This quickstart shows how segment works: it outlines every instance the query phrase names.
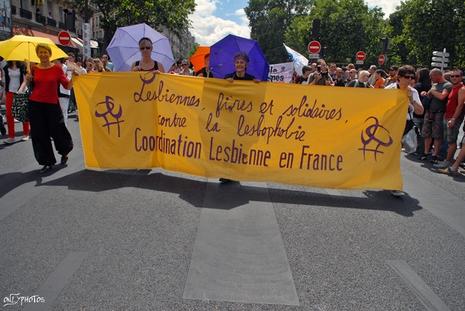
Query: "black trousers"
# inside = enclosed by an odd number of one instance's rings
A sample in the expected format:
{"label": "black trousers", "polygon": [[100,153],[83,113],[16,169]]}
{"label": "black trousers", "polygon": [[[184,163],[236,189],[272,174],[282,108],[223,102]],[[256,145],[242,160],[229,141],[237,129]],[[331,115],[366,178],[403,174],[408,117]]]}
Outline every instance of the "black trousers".
{"label": "black trousers", "polygon": [[52,165],[56,163],[56,160],[52,146],[51,140],[52,138],[57,152],[61,155],[67,155],[73,148],[73,144],[71,136],[64,123],[63,115],[59,104],[52,104],[35,102],[31,101],[29,104],[29,117],[31,130],[30,134],[33,146],[34,154],[36,159],[40,165]]}

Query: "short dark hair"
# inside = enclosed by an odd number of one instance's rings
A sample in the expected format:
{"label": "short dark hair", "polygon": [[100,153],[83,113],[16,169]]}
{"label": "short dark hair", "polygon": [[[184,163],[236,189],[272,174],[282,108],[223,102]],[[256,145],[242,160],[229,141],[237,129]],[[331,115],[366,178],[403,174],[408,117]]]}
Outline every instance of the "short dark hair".
{"label": "short dark hair", "polygon": [[242,58],[246,63],[249,63],[249,55],[248,57],[247,53],[243,52],[239,52],[235,54],[233,59],[234,59],[235,62],[238,58]]}
{"label": "short dark hair", "polygon": [[416,74],[414,67],[409,65],[404,65],[400,67],[398,71],[398,75],[401,77],[405,77],[408,74],[412,74],[414,77]]}
{"label": "short dark hair", "polygon": [[394,65],[390,67],[389,70],[390,71],[395,71],[399,70],[399,67]]}
{"label": "short dark hair", "polygon": [[461,71],[459,68],[454,68],[449,71],[451,72],[458,72],[460,76],[464,76],[463,75],[462,69]]}
{"label": "short dark hair", "polygon": [[138,45],[140,45],[143,41],[147,41],[150,42],[151,45],[153,45],[152,40],[150,38],[146,37],[143,37],[139,40]]}
{"label": "short dark hair", "polygon": [[384,78],[388,77],[387,76],[387,73],[382,69],[378,69],[377,68],[376,73],[379,74]]}
{"label": "short dark hair", "polygon": [[311,68],[307,66],[303,66],[302,71],[303,74],[308,71],[311,71]]}

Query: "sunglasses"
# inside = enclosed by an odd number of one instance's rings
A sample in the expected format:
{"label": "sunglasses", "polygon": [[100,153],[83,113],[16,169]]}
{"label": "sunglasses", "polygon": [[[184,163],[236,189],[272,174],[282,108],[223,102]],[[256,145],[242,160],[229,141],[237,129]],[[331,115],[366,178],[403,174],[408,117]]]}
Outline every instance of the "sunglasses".
{"label": "sunglasses", "polygon": [[462,76],[460,75],[450,75],[451,78],[459,78]]}
{"label": "sunglasses", "polygon": [[140,47],[140,50],[149,50],[153,47],[149,47],[145,46],[147,47]]}

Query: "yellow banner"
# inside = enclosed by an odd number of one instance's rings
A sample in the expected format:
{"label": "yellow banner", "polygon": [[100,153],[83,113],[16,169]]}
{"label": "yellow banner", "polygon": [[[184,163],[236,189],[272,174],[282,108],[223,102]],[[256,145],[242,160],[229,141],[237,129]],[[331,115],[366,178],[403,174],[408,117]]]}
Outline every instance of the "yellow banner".
{"label": "yellow banner", "polygon": [[400,159],[401,137],[405,123],[407,107],[407,96],[403,91],[299,85],[243,81],[231,81],[162,74],[134,73],[119,73],[91,74],[76,78],[75,87],[86,168],[121,169],[162,168],[167,170],[208,177],[219,177],[247,181],[262,181],[333,188],[401,189]]}

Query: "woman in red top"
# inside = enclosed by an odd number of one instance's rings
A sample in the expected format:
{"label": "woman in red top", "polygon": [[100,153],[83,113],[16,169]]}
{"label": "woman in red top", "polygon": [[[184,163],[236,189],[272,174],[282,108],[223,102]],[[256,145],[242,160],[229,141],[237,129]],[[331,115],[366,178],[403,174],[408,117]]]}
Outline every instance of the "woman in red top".
{"label": "woman in red top", "polygon": [[57,65],[50,62],[51,50],[49,46],[45,44],[38,44],[36,48],[36,53],[40,60],[39,64],[32,68],[32,74],[28,73],[26,77],[27,83],[32,84],[32,90],[29,100],[29,117],[31,128],[31,136],[35,157],[39,164],[44,166],[40,171],[43,173],[51,170],[56,161],[52,146],[51,139],[52,137],[56,148],[61,157],[61,164],[65,165],[68,159],[68,154],[73,148],[73,144],[71,136],[65,125],[61,109],[58,98],[58,88],[60,83],[66,89],[72,89],[72,82],[66,78],[62,69]]}

